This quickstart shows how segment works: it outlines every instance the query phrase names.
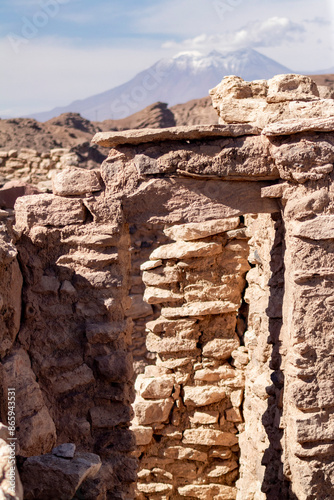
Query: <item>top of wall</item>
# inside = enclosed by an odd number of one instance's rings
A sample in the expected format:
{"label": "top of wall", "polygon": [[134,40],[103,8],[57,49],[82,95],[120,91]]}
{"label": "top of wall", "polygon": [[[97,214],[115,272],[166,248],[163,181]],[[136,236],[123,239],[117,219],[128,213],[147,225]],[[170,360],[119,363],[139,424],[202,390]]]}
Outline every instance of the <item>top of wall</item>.
{"label": "top of wall", "polygon": [[219,85],[210,91],[213,105],[219,116],[220,125],[202,125],[161,129],[153,129],[131,130],[116,132],[105,132],[96,134],[92,142],[101,146],[112,148],[125,144],[134,145],[165,141],[179,141],[225,137],[234,137],[263,134],[267,136],[288,135],[304,132],[327,132],[334,131],[334,100],[328,89],[317,85],[310,77],[294,74],[275,75],[271,80],[259,80],[251,82],[245,82],[241,77],[231,76],[225,77]]}

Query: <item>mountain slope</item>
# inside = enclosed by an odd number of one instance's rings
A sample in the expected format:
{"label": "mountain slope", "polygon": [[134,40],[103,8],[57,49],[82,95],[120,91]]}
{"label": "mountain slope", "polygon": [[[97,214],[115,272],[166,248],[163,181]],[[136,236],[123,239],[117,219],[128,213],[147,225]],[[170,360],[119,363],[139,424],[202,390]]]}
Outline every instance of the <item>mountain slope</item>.
{"label": "mountain slope", "polygon": [[162,59],[146,70],[138,74],[129,82],[102,93],[81,100],[75,101],[68,106],[56,108],[50,111],[34,114],[30,116],[40,121],[45,121],[57,116],[62,113],[75,112],[90,120],[100,121],[112,119],[120,119],[130,115],[157,101],[167,102],[170,106],[209,95],[208,90],[218,84],[224,76],[234,74],[247,80],[262,79],[267,79],[282,73],[292,73],[289,69],[277,63],[273,60],[252,49],[245,49],[223,54],[214,50],[207,57],[197,52],[186,52],[169,59]]}

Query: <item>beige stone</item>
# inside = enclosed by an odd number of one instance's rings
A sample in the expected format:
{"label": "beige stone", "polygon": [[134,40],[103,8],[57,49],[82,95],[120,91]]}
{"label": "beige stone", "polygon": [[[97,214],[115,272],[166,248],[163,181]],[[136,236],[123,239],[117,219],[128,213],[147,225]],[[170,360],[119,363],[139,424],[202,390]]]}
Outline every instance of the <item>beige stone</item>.
{"label": "beige stone", "polygon": [[165,375],[160,377],[150,378],[142,378],[139,376],[136,383],[136,388],[140,395],[145,399],[158,399],[167,398],[171,396],[173,390],[175,379],[174,375]]}
{"label": "beige stone", "polygon": [[194,380],[210,382],[218,382],[218,381],[235,377],[235,370],[227,363],[221,366],[216,369],[205,368],[200,370],[195,371]]}
{"label": "beige stone", "polygon": [[192,242],[186,242],[178,241],[178,242],[162,246],[153,251],[150,257],[151,260],[164,259],[186,259],[202,257],[207,257],[217,255],[222,252],[222,245],[218,243]]}
{"label": "beige stone", "polygon": [[334,239],[334,215],[319,215],[313,219],[307,221],[296,223],[292,226],[293,235],[296,236],[310,239],[319,241],[320,240]]}
{"label": "beige stone", "polygon": [[236,137],[240,135],[255,134],[259,131],[253,127],[244,127],[236,125],[229,126],[211,125],[197,125],[195,126],[188,126],[158,129],[150,129],[128,130],[120,132],[99,132],[93,138],[92,143],[105,147],[112,148],[121,144],[140,144],[149,142],[153,142],[169,140],[182,140],[199,139],[203,137]]}
{"label": "beige stone", "polygon": [[262,134],[269,137],[277,136],[282,135],[286,135],[297,134],[303,132],[328,132],[333,131],[334,127],[334,116],[329,118],[311,118],[297,119],[299,118],[290,119],[268,125],[263,129]]}
{"label": "beige stone", "polygon": [[175,293],[170,290],[167,290],[155,287],[149,286],[151,287],[146,287],[143,298],[146,303],[151,304],[158,304],[166,302],[178,302],[183,299],[183,294]]}
{"label": "beige stone", "polygon": [[171,239],[176,241],[181,240],[186,241],[190,241],[208,237],[209,236],[228,231],[237,228],[240,222],[239,218],[232,218],[228,219],[223,219],[210,221],[206,221],[198,224],[194,223],[174,226],[164,229],[164,233]]}
{"label": "beige stone", "polygon": [[208,477],[211,478],[218,478],[222,476],[227,474],[238,467],[238,463],[236,461],[233,460],[229,461],[223,462],[223,465],[215,465],[209,469],[208,473]]}
{"label": "beige stone", "polygon": [[242,390],[236,390],[238,391],[233,391],[230,395],[230,399],[233,406],[233,407],[237,408],[241,406],[243,399],[244,391]]}
{"label": "beige stone", "polygon": [[149,332],[146,338],[146,343],[147,349],[151,352],[162,354],[180,353],[197,352],[197,341],[195,340],[180,339],[174,338],[161,338],[154,334]]}
{"label": "beige stone", "polygon": [[278,75],[268,81],[268,93],[266,98],[268,103],[274,103],[288,101],[307,100],[305,101],[319,99],[319,92],[316,84],[310,77],[302,75],[292,74],[284,74],[282,75]]}
{"label": "beige stone", "polygon": [[[226,301],[209,301],[207,302],[195,302],[186,304],[182,307],[176,308],[163,308],[161,312],[164,317],[168,318],[187,317],[207,315],[212,315],[223,314],[237,311],[240,305]],[[235,346],[232,350],[236,348]]]}
{"label": "beige stone", "polygon": [[99,456],[91,453],[77,453],[74,458],[70,460],[58,457],[52,454],[31,457],[26,460],[22,468],[22,477],[25,488],[25,495],[29,498],[34,498],[36,490],[41,498],[54,498],[54,493],[57,492],[59,498],[73,498],[82,483],[87,479],[95,477],[101,468],[101,460]]}
{"label": "beige stone", "polygon": [[235,302],[239,299],[241,290],[237,286],[233,286],[235,283],[234,282],[222,285],[211,286],[207,283],[203,284],[194,284],[186,286],[184,290],[184,297],[187,302],[211,301],[224,300],[226,301]]}
{"label": "beige stone", "polygon": [[145,494],[152,494],[150,495],[168,493],[172,492],[173,488],[173,486],[165,483],[139,483],[138,482],[137,487],[139,491]]}
{"label": "beige stone", "polygon": [[164,399],[151,401],[147,401],[137,398],[133,406],[134,406],[135,418],[139,425],[149,425],[155,423],[165,422],[168,420],[170,412],[174,404],[174,400],[171,398]]}
{"label": "beige stone", "polygon": [[125,313],[126,316],[134,319],[141,318],[149,316],[153,314],[153,310],[151,305],[146,303],[143,299],[143,296],[140,294],[134,294],[129,296],[131,300],[131,305],[130,307]]}
{"label": "beige stone", "polygon": [[231,487],[217,484],[218,485],[189,485],[178,488],[179,495],[187,497],[193,497],[202,500],[209,500],[219,498],[219,500],[235,500],[237,491],[236,488]]}
{"label": "beige stone", "polygon": [[156,268],[162,265],[162,263],[163,263],[161,259],[157,259],[159,260],[151,261],[151,260],[141,264],[140,269],[142,271],[148,271]]}
{"label": "beige stone", "polygon": [[184,402],[186,406],[194,406],[198,407],[212,404],[222,400],[222,399],[226,398],[226,391],[221,388],[213,386],[197,386],[193,387],[187,386],[184,389]]}
{"label": "beige stone", "polygon": [[147,427],[132,425],[129,429],[134,433],[136,440],[137,447],[138,446],[144,446],[150,444],[151,441],[153,436],[153,429],[149,427]]}
{"label": "beige stone", "polygon": [[57,174],[53,179],[53,194],[61,196],[66,196],[81,195],[98,191],[102,189],[96,172],[90,170],[86,170],[82,168],[72,168],[66,168]]}
{"label": "beige stone", "polygon": [[228,359],[233,351],[239,347],[240,342],[236,335],[234,339],[215,339],[206,343],[203,347],[203,355],[205,356],[223,360]]}
{"label": "beige stone", "polygon": [[95,380],[92,370],[85,364],[84,364],[79,367],[73,370],[68,372],[64,372],[60,375],[51,378],[50,380],[53,391],[57,394],[62,394],[86,385],[93,384]]}
{"label": "beige stone", "polygon": [[185,430],[183,434],[183,443],[188,444],[210,446],[224,446],[229,447],[233,446],[238,443],[238,439],[235,435],[230,433],[217,430],[209,429],[202,427],[201,428]]}
{"label": "beige stone", "polygon": [[160,287],[161,286],[169,286],[174,283],[178,283],[181,278],[179,269],[175,266],[169,266],[167,267],[161,267],[155,270],[147,271],[143,271],[142,279],[146,286]]}
{"label": "beige stone", "polygon": [[190,417],[190,422],[193,424],[198,424],[203,425],[214,424],[218,422],[219,416],[219,412],[217,411],[212,411],[202,412],[196,411],[192,417]]}
{"label": "beige stone", "polygon": [[45,404],[42,393],[31,366],[30,360],[28,355],[22,348],[18,348],[2,362],[2,385],[4,392],[15,385],[16,396],[16,424],[19,429],[16,436],[20,447],[20,454],[25,457],[47,453],[52,449],[56,442],[56,430],[55,425]]}

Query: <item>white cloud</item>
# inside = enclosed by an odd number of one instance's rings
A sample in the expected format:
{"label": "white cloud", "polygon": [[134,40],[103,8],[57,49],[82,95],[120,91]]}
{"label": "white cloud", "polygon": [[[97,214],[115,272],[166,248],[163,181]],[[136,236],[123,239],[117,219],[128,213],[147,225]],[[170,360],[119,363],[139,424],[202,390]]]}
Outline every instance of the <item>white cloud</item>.
{"label": "white cloud", "polygon": [[171,41],[163,43],[163,48],[183,50],[195,50],[200,48],[208,50],[215,49],[231,50],[248,47],[272,47],[279,46],[287,41],[299,41],[305,32],[305,29],[302,24],[293,22],[285,17],[272,17],[262,21],[256,21],[248,23],[245,27],[233,32],[226,32],[223,34],[214,34],[210,35],[204,34],[178,42]]}

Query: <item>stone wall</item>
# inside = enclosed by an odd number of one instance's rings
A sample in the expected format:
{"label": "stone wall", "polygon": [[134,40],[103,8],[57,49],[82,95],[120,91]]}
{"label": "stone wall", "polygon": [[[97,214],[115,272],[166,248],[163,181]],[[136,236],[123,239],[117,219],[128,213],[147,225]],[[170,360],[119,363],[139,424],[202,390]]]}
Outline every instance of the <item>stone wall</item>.
{"label": "stone wall", "polygon": [[40,191],[45,192],[52,192],[52,178],[60,171],[67,167],[74,167],[83,166],[87,168],[89,162],[85,161],[82,166],[83,156],[68,148],[56,148],[49,151],[41,153],[34,149],[22,148],[19,150],[0,151],[0,186],[10,181],[17,180],[37,186]]}
{"label": "stone wall", "polygon": [[[1,310],[1,420],[6,423],[8,387],[16,386],[18,466],[27,500],[53,498],[89,500],[144,499],[262,500],[332,498],[334,491],[332,480],[333,425],[332,350],[333,213],[334,119],[324,115],[327,104],[311,80],[292,75],[254,84],[227,78],[215,92],[215,104],[226,124],[149,131],[143,130],[97,134],[94,142],[112,149],[100,170],[85,170],[71,166],[57,173],[53,181],[53,194],[20,196],[15,205],[15,227],[10,212],[1,212],[3,223],[0,240]],[[8,488],[6,466],[2,461],[2,492]],[[2,430],[0,444],[6,457],[6,430]],[[228,125],[225,113],[234,109],[234,123]],[[294,119],[296,109],[304,109],[306,118]],[[245,124],[246,109],[256,110]],[[18,482],[16,499],[23,498]]]}
{"label": "stone wall", "polygon": [[[238,217],[197,224],[189,224],[169,227],[164,231],[174,242],[157,248],[150,254],[150,260],[142,265],[143,281],[146,286],[144,298],[148,303],[162,305],[161,314],[156,320],[147,323],[146,345],[149,351],[157,354],[155,366],[147,366],[143,375],[137,376],[136,385],[135,416],[132,427],[137,439],[137,455],[140,460],[137,498],[166,498],[203,497],[235,498],[236,491],[233,487],[238,473],[238,459],[239,451],[237,435],[243,420],[240,410],[244,387],[243,369],[248,360],[246,348],[240,346],[240,339],[236,332],[238,311],[241,305],[245,281],[244,277],[249,267],[247,260],[248,250],[246,231]],[[243,336],[243,328],[239,321],[239,336]]]}

